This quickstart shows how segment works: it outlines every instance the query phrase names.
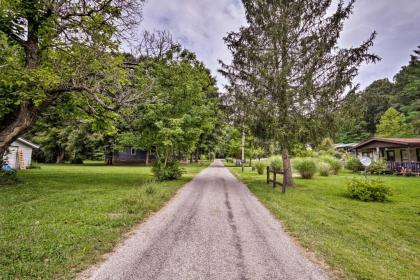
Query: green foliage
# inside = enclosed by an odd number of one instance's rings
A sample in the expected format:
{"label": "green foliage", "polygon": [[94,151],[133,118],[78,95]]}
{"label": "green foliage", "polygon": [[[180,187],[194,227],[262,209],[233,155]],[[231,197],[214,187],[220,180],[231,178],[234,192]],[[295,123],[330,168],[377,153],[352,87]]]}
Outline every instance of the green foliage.
{"label": "green foliage", "polygon": [[363,170],[364,167],[363,166],[359,159],[360,158],[354,157],[353,156],[348,159],[347,160],[345,165],[347,169],[351,170],[354,173],[359,172],[357,171]]}
{"label": "green foliage", "polygon": [[315,160],[316,159],[307,157],[305,158],[295,158],[293,162],[293,166],[295,170],[297,170],[303,179],[310,179],[314,176],[317,171],[317,165]]}
{"label": "green foliage", "polygon": [[281,156],[276,155],[269,157],[269,166],[273,169],[277,171],[281,171],[283,168],[283,161]]}
{"label": "green foliage", "polygon": [[264,169],[265,169],[267,165],[266,166],[265,162],[261,161],[257,161],[255,164],[255,166],[259,175],[265,174],[264,173]]}
{"label": "green foliage", "polygon": [[377,160],[374,160],[371,164],[371,165],[367,167],[366,171],[372,174],[383,174],[384,172],[387,168],[388,167],[386,161],[385,161],[381,159]]}
{"label": "green foliage", "polygon": [[216,156],[214,152],[210,152],[209,155],[209,159],[210,161],[214,161],[215,160],[215,156]]}
{"label": "green foliage", "polygon": [[363,201],[378,201],[382,202],[386,200],[391,193],[389,188],[383,181],[378,179],[360,178],[354,178],[348,183],[347,194],[349,197]]}
{"label": "green foliage", "polygon": [[297,157],[314,157],[316,153],[315,152],[314,150],[307,148],[304,144],[300,143],[298,143],[294,145],[291,152],[291,155]]}
{"label": "green foliage", "polygon": [[152,171],[155,177],[158,181],[163,181],[174,180],[180,178],[184,172],[180,166],[178,161],[172,161],[168,162],[165,164],[158,160],[156,161],[155,161],[153,166]]}
{"label": "green foliage", "polygon": [[412,136],[413,132],[412,128],[406,121],[404,114],[398,112],[395,108],[391,107],[381,116],[379,123],[377,126],[377,132],[376,136],[383,137],[408,137]]}
{"label": "green foliage", "polygon": [[320,175],[323,176],[329,176],[331,171],[331,166],[326,162],[322,162],[322,161],[318,163],[318,170]]}
{"label": "green foliage", "polygon": [[227,157],[226,160],[227,163],[234,163],[234,159],[230,157]]}
{"label": "green foliage", "polygon": [[341,161],[336,158],[332,156],[321,156],[320,159],[323,163],[324,162],[328,163],[331,169],[331,173],[335,175],[339,174],[340,170],[342,169],[342,165]]}
{"label": "green foliage", "polygon": [[327,137],[328,138],[324,138],[318,148],[319,148],[320,151],[330,152],[334,150],[334,142],[331,138]]}
{"label": "green foliage", "polygon": [[221,116],[217,106],[218,98],[215,81],[211,76],[209,70],[200,62],[196,59],[195,54],[183,49],[179,45],[175,47],[158,58],[151,58],[141,61],[136,73],[138,80],[147,77],[144,83],[153,85],[151,92],[138,102],[134,108],[123,113],[125,121],[122,126],[129,128],[130,135],[122,139],[125,145],[147,149],[155,148],[158,156],[166,161],[171,161],[174,154],[182,153],[188,156],[198,149],[208,151],[201,154],[213,151],[213,145],[217,138],[214,134]]}

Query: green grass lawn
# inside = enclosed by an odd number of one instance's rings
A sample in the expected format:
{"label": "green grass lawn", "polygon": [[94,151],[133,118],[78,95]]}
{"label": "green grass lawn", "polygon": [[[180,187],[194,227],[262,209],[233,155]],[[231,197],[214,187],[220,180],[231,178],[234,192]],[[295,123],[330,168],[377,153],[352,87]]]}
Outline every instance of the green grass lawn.
{"label": "green grass lawn", "polygon": [[273,190],[271,186],[265,183],[266,175],[259,175],[248,168],[242,174],[240,168],[230,167],[230,170],[246,183],[250,189],[268,209],[283,222],[288,232],[299,240],[302,245],[317,253],[320,258],[324,260],[335,270],[346,278],[351,279],[420,279],[420,178],[387,176],[380,176],[392,189],[393,195],[388,202],[383,203],[375,202],[363,202],[350,199],[345,197],[346,183],[351,177],[360,175],[345,174],[337,176],[323,177],[317,176],[311,180],[296,179],[297,187],[291,188],[283,195],[280,188]]}
{"label": "green grass lawn", "polygon": [[110,251],[121,238],[122,234],[157,210],[176,193],[179,188],[205,167],[197,165],[185,166],[187,173],[179,180],[162,183],[153,183],[150,168],[139,166],[106,166],[92,163],[85,165],[42,165],[42,169],[33,169],[20,172],[21,183],[16,186],[0,186],[0,279],[73,279],[77,273],[99,260],[103,254]]}

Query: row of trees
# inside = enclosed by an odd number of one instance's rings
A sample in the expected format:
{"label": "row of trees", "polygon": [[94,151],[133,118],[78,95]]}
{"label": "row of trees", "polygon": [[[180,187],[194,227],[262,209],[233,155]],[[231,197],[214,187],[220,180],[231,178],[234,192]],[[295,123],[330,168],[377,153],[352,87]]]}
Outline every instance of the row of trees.
{"label": "row of trees", "polygon": [[143,1],[110,0],[80,1],[57,1],[31,0],[27,1],[2,1],[0,7],[0,121],[0,159],[12,141],[23,134],[41,144],[42,148],[38,158],[50,162],[61,162],[67,159],[78,162],[84,158],[97,158],[104,155],[108,164],[112,164],[113,153],[116,148],[129,146],[153,152],[164,165],[180,156],[189,156],[215,149],[222,116],[220,112],[216,82],[202,63],[198,61],[195,55],[174,42],[167,32],[145,33],[135,44],[135,51],[130,54],[120,52],[121,41],[127,39],[140,20]]}

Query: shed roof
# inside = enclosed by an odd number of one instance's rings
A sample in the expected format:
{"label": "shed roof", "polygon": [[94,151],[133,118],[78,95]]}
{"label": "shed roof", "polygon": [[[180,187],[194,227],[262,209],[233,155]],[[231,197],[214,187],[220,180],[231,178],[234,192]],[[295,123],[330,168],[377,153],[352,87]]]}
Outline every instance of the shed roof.
{"label": "shed roof", "polygon": [[40,146],[33,143],[23,138],[19,137],[20,138],[16,139],[16,141],[20,142],[26,145],[36,149],[40,148]]}

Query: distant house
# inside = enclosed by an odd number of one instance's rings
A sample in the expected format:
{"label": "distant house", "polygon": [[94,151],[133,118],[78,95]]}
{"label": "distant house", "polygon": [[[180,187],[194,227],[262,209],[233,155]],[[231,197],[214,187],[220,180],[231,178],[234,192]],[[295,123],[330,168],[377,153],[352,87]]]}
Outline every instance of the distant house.
{"label": "distant house", "polygon": [[374,160],[378,159],[382,159],[388,162],[389,169],[393,171],[398,171],[403,168],[415,173],[420,173],[420,138],[372,138],[354,146],[351,150],[359,157],[365,156]]}
{"label": "distant house", "polygon": [[335,150],[340,151],[350,151],[353,147],[357,145],[357,143],[336,143],[338,144],[334,144],[334,146]]}
{"label": "distant house", "polygon": [[7,153],[4,156],[4,161],[14,169],[25,169],[31,165],[32,149],[38,149],[39,146],[23,138],[19,138],[13,142],[8,149]]}
{"label": "distant house", "polygon": [[154,160],[155,159],[154,155],[153,155],[146,151],[133,148],[134,147],[127,147],[123,150],[114,152],[113,158],[113,162],[116,163],[147,163]]}

